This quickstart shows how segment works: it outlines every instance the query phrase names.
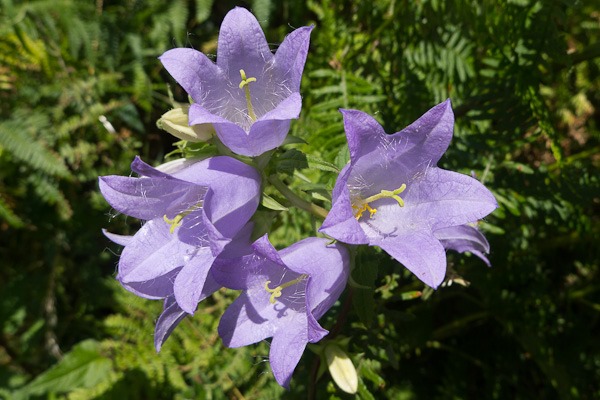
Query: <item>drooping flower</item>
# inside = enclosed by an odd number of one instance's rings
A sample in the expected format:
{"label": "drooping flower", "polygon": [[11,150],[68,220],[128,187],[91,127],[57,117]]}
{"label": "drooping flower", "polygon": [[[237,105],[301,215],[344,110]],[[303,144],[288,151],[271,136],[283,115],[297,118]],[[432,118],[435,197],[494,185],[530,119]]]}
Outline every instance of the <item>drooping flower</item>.
{"label": "drooping flower", "polygon": [[171,49],[159,58],[167,70],[194,100],[189,111],[189,125],[212,123],[220,140],[235,153],[248,156],[257,156],[282,144],[289,129],[291,119],[297,119],[301,110],[300,82],[308,50],[309,38],[312,27],[303,27],[295,30],[287,36],[274,55],[270,50],[263,32],[255,17],[247,9],[236,7],[225,16],[219,34],[216,64],[196,50],[185,48]]}
{"label": "drooping flower", "polygon": [[456,226],[439,229],[434,232],[435,237],[441,242],[445,249],[460,252],[458,253],[469,252],[475,255],[485,262],[488,266],[492,266],[485,254],[490,253],[490,247],[489,243],[483,234],[476,228],[470,225],[459,225],[461,226]]}
{"label": "drooping flower", "polygon": [[223,315],[218,330],[225,345],[229,347],[245,346],[272,337],[269,357],[274,376],[279,384],[287,388],[294,370],[307,344],[319,341],[328,333],[317,321],[336,301],[345,287],[349,272],[349,254],[342,244],[329,244],[328,240],[320,238],[308,238],[278,252],[273,248],[266,235],[253,244],[253,254],[216,264],[212,271],[213,278],[220,284],[226,287],[243,291]]}
{"label": "drooping flower", "polygon": [[436,289],[445,276],[446,260],[444,246],[436,235],[436,231],[477,221],[492,212],[497,206],[496,200],[489,190],[472,177],[438,168],[436,164],[446,150],[452,137],[454,118],[449,99],[434,107],[405,129],[388,136],[378,122],[364,112],[353,110],[341,110],[350,152],[350,162],[341,172],[333,191],[333,205],[320,231],[345,243],[379,246],[411,271],[426,284]]}
{"label": "drooping flower", "polygon": [[215,259],[240,231],[252,216],[258,205],[260,193],[260,177],[255,169],[231,157],[214,157],[199,162],[191,163],[183,161],[163,167],[164,172],[151,167],[137,158],[132,162],[132,170],[139,174],[140,178],[113,176],[100,177],[100,189],[105,198],[113,208],[122,213],[146,221],[137,233],[130,238],[108,233],[110,239],[125,246],[120,258],[117,278],[125,288],[140,296],[152,299],[167,299],[165,311],[169,310],[191,314],[195,311],[197,304],[220,287],[210,278],[209,271]]}

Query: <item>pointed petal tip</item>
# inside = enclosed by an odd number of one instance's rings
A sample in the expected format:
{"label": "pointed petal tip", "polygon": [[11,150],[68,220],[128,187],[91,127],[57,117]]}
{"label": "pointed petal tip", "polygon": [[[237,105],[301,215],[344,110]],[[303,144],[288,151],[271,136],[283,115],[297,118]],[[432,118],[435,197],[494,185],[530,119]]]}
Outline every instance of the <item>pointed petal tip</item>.
{"label": "pointed petal tip", "polygon": [[221,28],[228,25],[233,21],[240,19],[250,19],[254,20],[258,25],[258,21],[255,15],[249,10],[245,8],[240,6],[236,6],[226,14],[222,21]]}
{"label": "pointed petal tip", "polygon": [[310,24],[312,25],[304,26],[303,26],[294,30],[295,33],[296,31],[303,34],[310,35],[315,26],[314,24]]}
{"label": "pointed petal tip", "polygon": [[249,10],[243,7],[239,6],[236,6],[226,14],[235,13],[241,13],[252,14]]}
{"label": "pointed petal tip", "polygon": [[148,165],[139,157],[141,156],[136,155],[131,163],[130,167],[132,171],[136,172],[141,169],[142,169]]}
{"label": "pointed petal tip", "polygon": [[340,108],[339,111],[345,118],[346,115],[350,116],[351,115],[360,115],[364,114],[369,115],[363,111],[354,109],[348,109]]}
{"label": "pointed petal tip", "polygon": [[446,112],[450,112],[453,116],[453,112],[451,100],[452,99],[448,98],[446,100],[440,103],[433,107],[432,108],[432,109],[436,109],[436,108],[440,109],[444,109],[444,113]]}

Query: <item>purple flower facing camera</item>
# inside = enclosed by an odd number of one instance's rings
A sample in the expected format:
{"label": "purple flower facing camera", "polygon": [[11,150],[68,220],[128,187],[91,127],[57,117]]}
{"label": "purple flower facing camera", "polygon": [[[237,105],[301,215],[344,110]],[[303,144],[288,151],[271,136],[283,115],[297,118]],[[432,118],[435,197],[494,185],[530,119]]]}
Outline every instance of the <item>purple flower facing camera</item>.
{"label": "purple flower facing camera", "polygon": [[449,248],[487,252],[487,242],[482,242],[479,232],[464,228],[462,234],[469,236],[468,247],[461,246],[456,237],[444,238],[444,232],[450,235],[456,234],[456,227],[475,222],[492,212],[497,206],[496,200],[490,191],[473,177],[441,169],[436,166],[452,139],[454,118],[449,100],[434,107],[404,130],[388,136],[379,123],[366,113],[355,110],[342,110],[350,154],[351,161],[341,172],[333,191],[333,205],[320,231],[334,238],[349,244],[366,244],[380,247],[401,263],[429,286],[436,288],[444,279],[446,267],[445,246]]}
{"label": "purple flower facing camera", "polygon": [[179,48],[166,51],[160,59],[166,69],[191,97],[194,101],[189,110],[189,125],[212,124],[219,138],[229,149],[238,154],[248,156],[257,156],[282,144],[289,130],[290,120],[298,118],[301,108],[300,83],[308,50],[311,27],[303,27],[295,30],[285,38],[275,54],[271,52],[263,32],[255,17],[246,9],[237,7],[228,13],[222,23],[219,35],[216,64],[203,54],[193,49]]}
{"label": "purple flower facing camera", "polygon": [[349,273],[349,253],[342,244],[330,244],[326,238],[307,238],[280,251],[275,250],[265,235],[253,244],[251,254],[238,258],[216,263],[212,271],[213,277],[219,284],[232,289],[242,290],[241,294],[226,311],[221,320],[218,330],[225,345],[229,347],[245,346],[272,337],[271,348],[269,357],[274,376],[280,385],[288,387],[293,372],[307,344],[317,342],[329,333],[316,322],[335,303],[345,287]]}

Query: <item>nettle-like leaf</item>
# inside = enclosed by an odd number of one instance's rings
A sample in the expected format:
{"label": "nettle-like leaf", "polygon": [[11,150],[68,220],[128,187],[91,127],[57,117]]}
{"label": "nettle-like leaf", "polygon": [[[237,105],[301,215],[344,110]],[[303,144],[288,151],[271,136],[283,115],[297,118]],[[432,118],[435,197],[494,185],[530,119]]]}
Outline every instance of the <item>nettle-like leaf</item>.
{"label": "nettle-like leaf", "polygon": [[109,379],[112,371],[112,361],[103,355],[100,349],[100,344],[93,340],[86,340],[77,345],[58,363],[45,372],[39,375],[32,381],[12,394],[14,399],[25,399],[36,395],[64,393],[71,391],[78,388],[89,388],[97,385],[105,380]]}

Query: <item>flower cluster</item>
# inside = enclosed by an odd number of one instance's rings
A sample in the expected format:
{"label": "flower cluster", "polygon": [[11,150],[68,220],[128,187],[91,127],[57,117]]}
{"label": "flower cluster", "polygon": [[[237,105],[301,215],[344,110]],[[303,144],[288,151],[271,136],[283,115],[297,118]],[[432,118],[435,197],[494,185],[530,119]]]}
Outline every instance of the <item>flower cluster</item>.
{"label": "flower cluster", "polygon": [[269,361],[276,381],[286,388],[307,344],[318,342],[329,333],[317,321],[337,302],[348,282],[353,251],[349,248],[358,245],[379,246],[426,284],[436,289],[444,279],[446,270],[446,250],[469,251],[488,263],[489,243],[473,225],[496,208],[496,201],[490,191],[474,178],[436,167],[452,138],[454,120],[450,100],[436,106],[405,129],[389,136],[371,116],[356,110],[341,110],[351,159],[340,173],[332,193],[332,206],[319,231],[328,237],[310,237],[277,251],[265,235],[251,244],[254,225],[251,219],[260,204],[264,187],[262,165],[250,159],[282,145],[293,119],[298,117],[301,109],[300,82],[308,50],[311,26],[293,30],[273,54],[255,17],[244,8],[235,8],[226,15],[219,34],[216,64],[197,50],[179,48],[168,51],[160,57],[162,64],[193,100],[191,105],[168,113],[161,119],[164,129],[180,138],[196,141],[211,139],[213,131],[221,143],[238,156],[218,156],[202,159],[181,159],[153,168],[136,157],[130,168],[140,177],[104,176],[99,179],[100,190],[109,204],[118,212],[145,221],[133,237],[104,232],[109,239],[124,247],[119,260],[117,278],[124,288],[144,298],[164,300],[164,309],[155,326],[155,344],[157,351],[182,319],[195,312],[200,302],[222,287],[242,292],[223,314],[217,331],[227,347],[246,346],[272,337]]}

